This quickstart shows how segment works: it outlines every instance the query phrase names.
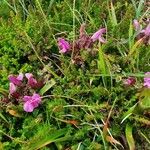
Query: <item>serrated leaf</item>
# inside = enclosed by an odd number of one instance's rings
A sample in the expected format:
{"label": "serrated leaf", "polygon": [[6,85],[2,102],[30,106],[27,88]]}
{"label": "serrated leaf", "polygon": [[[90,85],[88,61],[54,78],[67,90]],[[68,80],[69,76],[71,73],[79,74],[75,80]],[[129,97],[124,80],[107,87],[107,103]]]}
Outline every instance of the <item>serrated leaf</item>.
{"label": "serrated leaf", "polygon": [[46,83],[40,91],[41,96],[42,95],[46,92],[52,87],[54,86],[56,82],[54,81],[56,80],[52,79]]}
{"label": "serrated leaf", "polygon": [[134,139],[132,133],[132,125],[128,124],[127,123],[125,131],[126,137],[129,147],[130,150],[135,150],[135,144]]}

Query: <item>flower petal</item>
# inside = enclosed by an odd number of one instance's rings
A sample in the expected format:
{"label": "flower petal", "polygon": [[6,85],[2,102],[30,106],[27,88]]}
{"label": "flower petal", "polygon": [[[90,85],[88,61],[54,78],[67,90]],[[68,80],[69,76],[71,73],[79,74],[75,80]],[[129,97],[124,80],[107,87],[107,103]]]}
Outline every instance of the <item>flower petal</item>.
{"label": "flower petal", "polygon": [[128,78],[123,80],[123,84],[129,86],[134,85],[136,83],[136,79],[133,77],[128,77]]}
{"label": "flower petal", "polygon": [[148,88],[150,88],[150,72],[146,72],[148,73],[145,73],[144,82],[144,86]]}
{"label": "flower petal", "polygon": [[17,77],[18,80],[22,81],[24,76],[23,73],[20,73]]}
{"label": "flower petal", "polygon": [[103,39],[102,41],[102,36],[105,32],[106,34],[106,28],[102,28],[100,29],[92,35],[91,39],[92,39],[94,43],[97,39],[98,40],[103,43],[104,41]]}
{"label": "flower petal", "polygon": [[32,97],[32,99],[38,99],[40,102],[41,98],[40,95],[35,93],[34,93]]}
{"label": "flower petal", "polygon": [[61,53],[66,53],[67,51],[68,50],[64,48],[59,51]]}
{"label": "flower petal", "polygon": [[19,86],[21,84],[21,80],[18,80],[16,76],[10,75],[8,78],[10,82],[12,82],[14,84]]}
{"label": "flower petal", "polygon": [[36,87],[37,81],[37,80],[32,77],[30,79],[29,77],[28,84],[32,87]]}
{"label": "flower petal", "polygon": [[28,80],[30,78],[34,76],[33,75],[32,73],[26,73],[25,76]]}
{"label": "flower petal", "polygon": [[32,101],[32,96],[24,96],[23,98],[24,102],[31,101]]}
{"label": "flower petal", "polygon": [[25,75],[28,80],[29,87],[30,86],[33,88],[37,86],[37,80],[34,78],[32,73],[26,73]]}
{"label": "flower petal", "polygon": [[146,36],[150,36],[150,22],[147,27],[145,29],[145,34]]}
{"label": "flower petal", "polygon": [[15,84],[11,83],[10,82],[9,89],[10,94],[12,94],[16,92],[17,88],[16,88]]}
{"label": "flower petal", "polygon": [[24,110],[27,112],[31,112],[35,109],[34,108],[38,107],[41,102],[41,98],[39,94],[34,93],[33,96],[24,96],[23,99],[25,103],[24,104]]}
{"label": "flower petal", "polygon": [[34,95],[33,93],[32,100],[32,104],[34,107],[38,107],[41,102],[41,98],[40,95],[35,93]]}
{"label": "flower petal", "polygon": [[106,43],[107,42],[103,37],[99,37],[99,41],[102,43]]}
{"label": "flower petal", "polygon": [[60,51],[58,52],[63,53],[65,53],[69,51],[70,50],[70,46],[69,42],[62,38],[58,38],[58,44]]}
{"label": "flower petal", "polygon": [[24,109],[24,111],[28,112],[32,112],[34,110],[34,106],[32,104],[32,102],[31,104],[28,100],[27,102],[25,102],[23,107]]}
{"label": "flower petal", "polygon": [[134,19],[133,21],[133,25],[136,31],[140,30],[140,22],[139,24],[138,20]]}

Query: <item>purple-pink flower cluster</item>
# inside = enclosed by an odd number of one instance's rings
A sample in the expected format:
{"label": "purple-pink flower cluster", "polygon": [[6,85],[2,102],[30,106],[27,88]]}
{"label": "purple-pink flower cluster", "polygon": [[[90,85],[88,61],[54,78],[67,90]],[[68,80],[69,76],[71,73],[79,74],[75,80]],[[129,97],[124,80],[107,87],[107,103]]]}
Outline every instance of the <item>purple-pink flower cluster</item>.
{"label": "purple-pink flower cluster", "polygon": [[[105,38],[103,36],[106,32],[106,28],[101,28],[97,31],[91,36],[90,37],[83,32],[85,30],[81,30],[84,29],[85,25],[86,24],[82,24],[80,28],[80,34],[79,39],[78,39],[74,42],[75,43],[71,45],[68,41],[63,38],[58,38],[58,42],[59,52],[62,53],[67,53],[73,49],[75,49],[77,47],[79,48],[80,47],[78,41],[80,41],[80,43],[84,43],[84,45],[87,45],[83,48],[88,48],[89,45],[89,48],[92,44],[93,43],[98,40],[101,43],[105,43],[107,42]],[[148,40],[149,42],[150,34],[150,22],[148,23],[146,27],[142,29],[142,25],[140,24],[138,20],[134,19],[133,21],[133,25],[135,29],[138,33],[137,39],[140,40],[138,39],[143,39],[143,40],[146,44]],[[80,35],[85,35],[83,36]],[[81,48],[83,47],[82,45]],[[84,34],[81,34],[82,33]]]}
{"label": "purple-pink flower cluster", "polygon": [[135,84],[136,80],[134,77],[128,77],[128,78],[123,80],[123,84],[127,86],[131,86]]}
{"label": "purple-pink flower cluster", "polygon": [[37,89],[43,86],[43,81],[39,81],[35,79],[32,73],[26,73],[25,76],[21,73],[17,76],[11,75],[8,77],[10,82],[9,89],[10,97],[15,99],[16,101],[17,99],[17,103],[23,103],[23,105],[24,111],[29,112],[31,112],[40,105],[41,101],[41,96],[38,94],[36,92]]}
{"label": "purple-pink flower cluster", "polygon": [[[123,79],[123,84],[127,86],[131,86],[135,85],[136,81],[136,78],[134,77],[129,77],[125,79]],[[150,72],[146,72],[145,74],[143,86],[146,88],[150,88]]]}
{"label": "purple-pink flower cluster", "polygon": [[[76,40],[76,42],[72,45],[66,40],[63,38],[58,38],[58,42],[59,52],[62,53],[66,53],[70,51],[72,50],[70,49],[75,49],[76,47],[80,48],[79,47],[83,48],[83,44],[83,42],[85,46],[84,47],[85,48],[89,48],[93,42],[97,41],[97,40],[101,43],[106,43],[106,41],[103,36],[103,34],[107,33],[106,32],[106,28],[101,28],[90,37],[84,33],[81,33],[82,32],[81,29],[85,28],[83,26],[85,25],[81,25],[80,31],[80,36],[78,40]],[[80,42],[80,43],[82,46],[79,46],[79,40]]]}
{"label": "purple-pink flower cluster", "polygon": [[[71,45],[68,41],[63,38],[58,38],[58,42],[59,52],[62,53],[67,53],[73,49],[75,49],[77,47],[79,48],[80,47],[78,41],[80,41],[80,43],[84,43],[84,45],[87,45],[83,48],[89,48],[92,44],[93,43],[98,40],[101,43],[105,43],[107,42],[105,38],[103,36],[106,32],[106,28],[101,28],[97,31],[89,38],[89,36],[85,34],[85,31],[82,35],[86,35],[84,36],[82,36],[82,39],[81,36],[81,31],[83,32],[82,28],[83,30],[85,26],[85,24],[82,24],[80,28],[80,34],[79,39],[78,39],[74,42],[75,43]],[[139,39],[143,39],[144,43],[150,42],[149,41],[150,37],[150,22],[148,23],[146,27],[142,29],[142,25],[140,24],[138,20],[134,19],[133,21],[133,25],[135,29],[138,33],[137,37],[138,41]],[[83,47],[82,45],[81,48]],[[149,44],[150,44],[150,43],[147,43]]]}

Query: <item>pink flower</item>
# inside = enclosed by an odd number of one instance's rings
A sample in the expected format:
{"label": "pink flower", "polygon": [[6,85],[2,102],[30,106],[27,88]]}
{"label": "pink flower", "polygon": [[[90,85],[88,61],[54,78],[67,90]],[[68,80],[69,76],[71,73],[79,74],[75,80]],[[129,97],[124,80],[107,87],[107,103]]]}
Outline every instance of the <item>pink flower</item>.
{"label": "pink flower", "polygon": [[149,45],[150,45],[150,22],[145,28],[141,30],[140,28],[139,33],[136,38],[138,40],[142,40],[144,44]]}
{"label": "pink flower", "polygon": [[28,112],[32,112],[34,109],[38,107],[41,102],[41,98],[39,94],[34,93],[33,96],[24,96],[23,99],[25,103],[24,104],[24,111]]}
{"label": "pink flower", "polygon": [[65,53],[69,51],[70,50],[70,46],[69,42],[68,42],[64,39],[62,38],[58,38],[58,44],[60,51],[58,52],[63,53]]}
{"label": "pink flower", "polygon": [[16,92],[17,88],[14,83],[11,82],[9,85],[9,90],[10,94],[12,94]]}
{"label": "pink flower", "polygon": [[146,36],[150,36],[150,22],[145,29],[144,31],[145,35]]}
{"label": "pink flower", "polygon": [[133,21],[133,25],[136,31],[140,30],[140,22],[139,24],[138,20],[134,19]]}
{"label": "pink flower", "polygon": [[8,77],[11,83],[13,83],[15,85],[20,86],[22,82],[21,82],[23,79],[23,74],[21,72],[17,77],[12,75],[11,75]]}
{"label": "pink flower", "polygon": [[128,77],[128,78],[123,80],[123,84],[128,86],[133,85],[134,85],[136,81],[134,77]]}
{"label": "pink flower", "polygon": [[26,73],[25,75],[28,80],[28,84],[32,87],[34,87],[32,88],[36,87],[37,83],[37,80],[32,76],[34,75],[30,73]]}
{"label": "pink flower", "polygon": [[150,88],[150,72],[146,72],[148,73],[145,73],[144,82],[144,86],[148,88]]}
{"label": "pink flower", "polygon": [[136,31],[141,31],[139,32],[143,34],[143,35],[148,37],[149,35],[150,37],[150,22],[147,26],[147,27],[144,28],[146,29],[141,30],[141,26],[139,22],[137,21],[139,20],[134,19],[133,21],[133,25]]}
{"label": "pink flower", "polygon": [[102,37],[105,32],[106,34],[106,28],[102,28],[100,29],[92,35],[91,39],[92,39],[94,43],[96,40],[99,40],[99,42],[104,43],[106,43],[106,40]]}
{"label": "pink flower", "polygon": [[139,20],[134,19],[133,21],[133,25],[136,31],[138,31],[139,29],[140,33],[141,33],[146,36],[150,36],[150,23],[145,27],[146,28],[141,30],[141,26],[139,22],[137,21]]}

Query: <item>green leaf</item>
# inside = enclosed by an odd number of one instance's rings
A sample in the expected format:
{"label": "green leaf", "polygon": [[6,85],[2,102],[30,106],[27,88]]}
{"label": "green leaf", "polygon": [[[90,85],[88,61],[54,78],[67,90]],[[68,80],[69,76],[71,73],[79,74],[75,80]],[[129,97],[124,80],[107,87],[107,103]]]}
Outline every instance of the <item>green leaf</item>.
{"label": "green leaf", "polygon": [[132,117],[136,122],[140,122],[140,124],[144,124],[148,126],[150,126],[150,120],[148,120],[148,118],[143,117],[136,115],[133,117]]}
{"label": "green leaf", "polygon": [[129,147],[130,150],[135,150],[135,144],[132,134],[132,125],[128,124],[127,123],[125,131],[126,137]]}
{"label": "green leaf", "polygon": [[111,9],[112,21],[113,25],[116,26],[117,24],[117,20],[116,16],[115,9],[112,2],[111,3]]}
{"label": "green leaf", "polygon": [[136,17],[139,18],[141,16],[142,12],[145,2],[145,0],[140,0],[138,6],[136,13]]}
{"label": "green leaf", "polygon": [[108,2],[108,7],[109,17],[113,26],[117,26],[118,23],[117,22],[116,14],[115,9],[112,2],[111,1],[111,5],[110,6],[112,7],[109,7],[109,3]]}
{"label": "green leaf", "polygon": [[4,88],[0,88],[0,93],[5,96],[6,95],[7,96],[9,94],[8,90],[2,89]]}
{"label": "green leaf", "polygon": [[54,86],[56,82],[55,81],[54,79],[50,79],[52,80],[48,81],[40,91],[41,96],[42,95],[50,89],[50,88]]}
{"label": "green leaf", "polygon": [[0,113],[0,117],[6,122],[9,123],[2,113]]}
{"label": "green leaf", "polygon": [[127,58],[132,57],[137,57],[137,52],[138,48],[142,43],[143,42],[142,39],[140,39],[134,43],[134,46],[133,44],[128,53],[128,54]]}
{"label": "green leaf", "polygon": [[139,102],[140,107],[142,107],[144,109],[150,109],[150,97],[144,97],[140,103]]}
{"label": "green leaf", "polygon": [[59,142],[69,140],[67,139],[71,137],[69,136],[63,136],[66,135],[67,131],[67,129],[62,129],[55,131],[50,131],[52,130],[48,127],[50,126],[45,125],[39,128],[37,133],[30,139],[29,140],[27,144],[25,145],[24,145],[23,149],[26,150],[36,150],[41,149],[41,148],[54,142]]}
{"label": "green leaf", "polygon": [[149,144],[150,146],[150,140],[145,134],[140,131],[139,132],[145,139]]}
{"label": "green leaf", "polygon": [[138,7],[136,3],[138,2],[134,0],[131,0],[135,10],[136,14],[136,18],[139,18],[141,15],[145,2],[145,0],[139,0]]}
{"label": "green leaf", "polygon": [[0,150],[4,150],[3,147],[3,145],[0,141]]}
{"label": "green leaf", "polygon": [[133,32],[133,28],[132,21],[130,21],[129,34],[129,49],[131,49],[134,43]]}
{"label": "green leaf", "polygon": [[139,106],[143,109],[150,109],[150,89],[146,88],[143,90],[142,91],[140,94],[139,100],[140,100]]}
{"label": "green leaf", "polygon": [[136,103],[135,105],[130,108],[129,109],[127,112],[126,111],[124,115],[123,115],[121,123],[123,123],[127,118],[133,114],[133,112],[135,109],[137,105]]}
{"label": "green leaf", "polygon": [[[99,45],[99,53],[98,66],[99,71],[100,69],[101,74],[107,75],[106,74],[110,73],[107,65],[107,60],[105,59],[105,55],[103,51],[103,46],[101,46],[100,42]],[[103,83],[105,88],[106,88],[107,82],[106,78],[103,76],[102,77]]]}

